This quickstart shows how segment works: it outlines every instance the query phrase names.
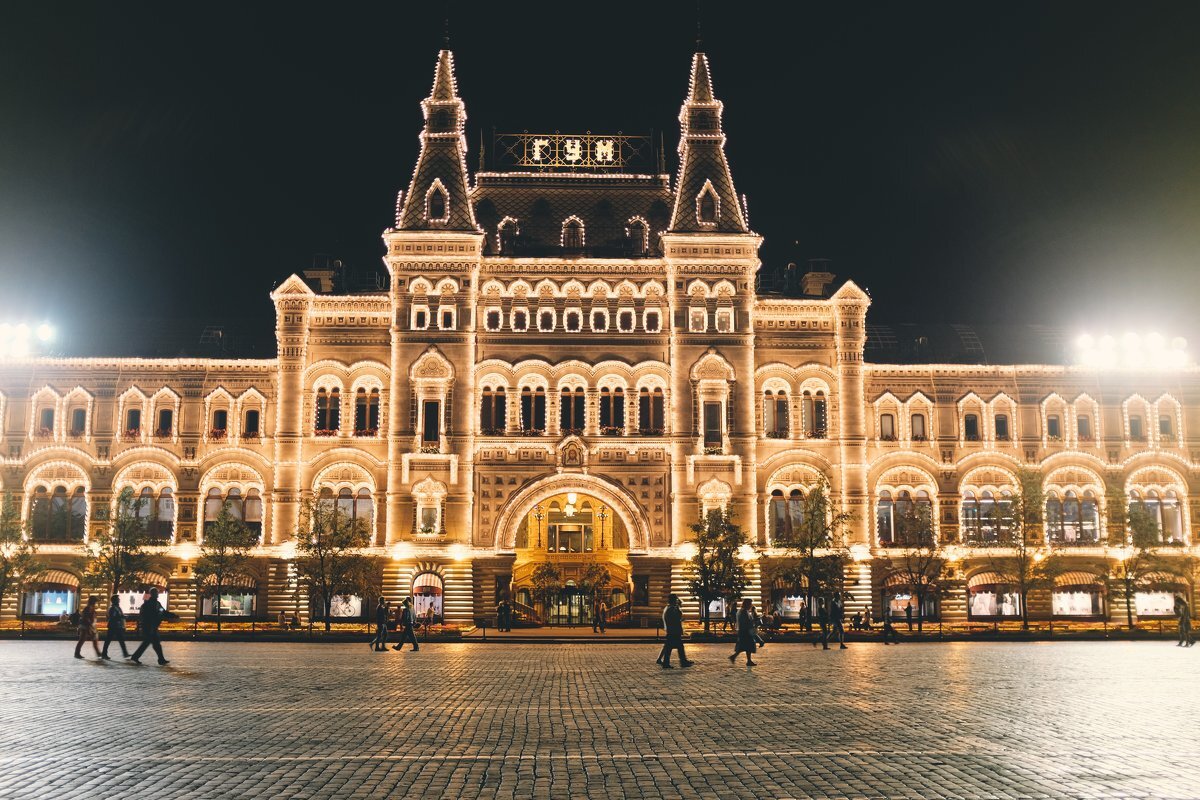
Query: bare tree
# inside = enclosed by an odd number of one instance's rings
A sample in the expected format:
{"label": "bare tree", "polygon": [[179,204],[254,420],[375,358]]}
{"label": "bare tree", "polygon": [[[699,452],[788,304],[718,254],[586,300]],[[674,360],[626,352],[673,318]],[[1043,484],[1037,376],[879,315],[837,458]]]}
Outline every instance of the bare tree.
{"label": "bare tree", "polygon": [[1009,501],[997,502],[989,512],[994,529],[998,531],[996,545],[988,557],[989,563],[994,570],[1012,582],[1020,598],[1020,612],[1023,630],[1029,629],[1029,598],[1031,592],[1053,583],[1051,573],[1058,560],[1048,561],[1043,531],[1044,501],[1041,472],[1023,467],[1017,474],[1017,491]]}
{"label": "bare tree", "polygon": [[[15,593],[19,605],[24,591],[44,575],[46,566],[37,556],[36,544],[22,525],[20,509],[10,495],[6,494],[0,506],[0,609],[4,599],[11,593]],[[18,615],[23,618],[23,609],[18,608]]]}
{"label": "bare tree", "polygon": [[295,564],[299,575],[307,582],[314,597],[321,601],[326,632],[331,630],[331,610],[333,598],[340,595],[356,595],[365,598],[378,590],[382,559],[364,552],[370,543],[369,530],[364,520],[352,518],[337,507],[336,502],[308,501],[302,509],[300,525],[296,533],[297,553]]}
{"label": "bare tree", "polygon": [[148,542],[150,517],[140,514],[147,501],[143,498],[135,495],[133,489],[127,487],[118,494],[115,513],[110,523],[93,532],[88,549],[80,560],[85,584],[96,588],[104,587],[110,595],[133,585],[138,575],[148,569],[154,561],[154,557],[144,549]]}
{"label": "bare tree", "polygon": [[238,517],[232,513],[230,503],[226,501],[212,524],[206,527],[201,547],[201,555],[194,566],[194,576],[198,587],[210,579],[213,583],[218,633],[222,628],[221,609],[221,597],[228,580],[235,576],[246,576],[251,562],[250,552],[258,542],[258,536]]}
{"label": "bare tree", "polygon": [[899,546],[889,549],[888,565],[903,575],[916,600],[918,632],[924,628],[926,600],[942,591],[943,583],[941,579],[946,567],[946,560],[940,542],[933,532],[932,507],[929,503],[910,503],[894,515],[894,543]]}
{"label": "bare tree", "polygon": [[731,512],[724,508],[710,509],[702,520],[691,525],[696,552],[683,569],[690,593],[699,600],[705,632],[710,632],[710,604],[715,600],[741,596],[747,584],[746,570],[739,551],[749,541],[746,532],[734,522]]}
{"label": "bare tree", "polygon": [[785,552],[784,556],[773,561],[768,569],[772,578],[791,585],[806,596],[806,607],[811,615],[815,598],[827,599],[830,595],[843,592],[845,567],[850,558],[845,544],[849,523],[855,518],[852,512],[844,511],[834,499],[828,481],[822,476],[817,485],[803,498],[799,520],[794,520],[789,512],[787,524],[773,534],[773,543]]}

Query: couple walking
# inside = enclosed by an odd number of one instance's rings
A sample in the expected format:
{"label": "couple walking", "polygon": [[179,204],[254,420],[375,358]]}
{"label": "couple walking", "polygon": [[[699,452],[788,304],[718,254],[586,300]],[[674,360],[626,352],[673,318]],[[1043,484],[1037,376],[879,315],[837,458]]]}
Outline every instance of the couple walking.
{"label": "couple walking", "polygon": [[120,595],[112,595],[107,613],[107,627],[103,650],[101,650],[96,626],[97,596],[91,596],[81,614],[79,632],[74,657],[82,659],[81,649],[84,643],[90,640],[98,657],[103,660],[111,660],[108,654],[109,646],[114,640],[119,644],[123,656],[135,664],[141,664],[140,658],[148,647],[153,647],[161,667],[170,663],[163,655],[159,628],[168,613],[158,600],[158,588],[151,588],[147,594],[139,610],[139,625],[142,637],[141,644],[131,656],[126,648],[125,635],[126,617],[120,606]]}
{"label": "couple walking", "polygon": [[[678,651],[680,664],[684,668],[692,666],[694,662],[686,658],[683,642],[683,618],[680,598],[675,594],[671,594],[663,613],[665,640],[657,661],[663,669],[671,669],[671,652]],[[737,644],[734,654],[729,657],[732,663],[740,652],[746,652],[748,666],[756,666],[751,656],[763,642],[757,633],[758,621],[751,600],[747,598],[743,600],[742,606],[737,615]]]}
{"label": "couple walking", "polygon": [[[411,643],[413,652],[420,650],[415,635],[415,616],[413,610],[411,598],[406,598],[403,602],[397,625],[401,630],[399,642],[392,649],[398,651],[402,649],[405,643]],[[380,596],[376,610],[376,632],[369,644],[375,652],[386,651],[387,647],[388,619],[389,611],[385,597]]]}

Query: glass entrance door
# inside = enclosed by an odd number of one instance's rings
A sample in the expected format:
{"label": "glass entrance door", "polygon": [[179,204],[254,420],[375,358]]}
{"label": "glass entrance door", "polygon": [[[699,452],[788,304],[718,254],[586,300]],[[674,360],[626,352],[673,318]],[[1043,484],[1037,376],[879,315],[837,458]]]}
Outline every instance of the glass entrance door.
{"label": "glass entrance door", "polygon": [[574,625],[591,624],[591,609],[586,596],[574,587],[565,587],[561,592],[556,602],[551,605],[547,620],[548,624],[565,625]]}

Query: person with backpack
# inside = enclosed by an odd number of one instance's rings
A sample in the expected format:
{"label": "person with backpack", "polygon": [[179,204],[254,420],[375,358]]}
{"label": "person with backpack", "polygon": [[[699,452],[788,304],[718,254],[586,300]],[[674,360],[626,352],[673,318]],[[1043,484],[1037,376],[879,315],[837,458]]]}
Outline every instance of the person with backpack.
{"label": "person with backpack", "polygon": [[139,659],[148,647],[153,647],[158,659],[158,665],[164,666],[170,663],[164,656],[159,633],[159,628],[167,613],[158,600],[159,590],[155,587],[149,590],[148,597],[139,610],[139,626],[141,630],[142,640],[140,645],[128,659],[135,664],[141,664]]}
{"label": "person with backpack", "polygon": [[114,641],[119,643],[123,657],[128,658],[129,654],[125,640],[125,633],[126,617],[120,605],[120,596],[115,594],[111,596],[107,617],[106,636],[101,654],[101,659],[110,660],[108,653],[110,644]]}
{"label": "person with backpack", "polygon": [[413,611],[411,598],[406,598],[403,603],[398,623],[401,630],[399,641],[394,645],[392,649],[398,651],[402,650],[404,644],[409,641],[412,645],[412,651],[419,651],[419,646],[415,637],[415,619]]}
{"label": "person with backpack", "polygon": [[85,641],[91,640],[97,656],[102,658],[96,627],[96,616],[97,596],[90,596],[85,607],[81,613],[79,625],[79,633],[74,654],[75,659],[82,659],[81,649]]}

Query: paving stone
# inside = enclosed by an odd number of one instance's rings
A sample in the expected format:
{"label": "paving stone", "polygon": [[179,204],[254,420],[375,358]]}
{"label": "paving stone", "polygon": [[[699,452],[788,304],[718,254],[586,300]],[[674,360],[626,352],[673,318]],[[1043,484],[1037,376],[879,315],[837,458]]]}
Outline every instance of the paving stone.
{"label": "paving stone", "polygon": [[376,797],[529,798],[852,798],[1020,800],[1200,797],[1200,653],[1157,643],[857,645],[843,652],[774,644],[759,655],[760,667],[730,666],[725,645],[693,645],[694,669],[665,671],[654,666],[655,648],[630,645],[425,645],[419,653],[373,654],[363,645],[168,643],[169,668],[73,660],[68,642],[0,642],[0,798],[93,798],[102,796],[328,798]]}

